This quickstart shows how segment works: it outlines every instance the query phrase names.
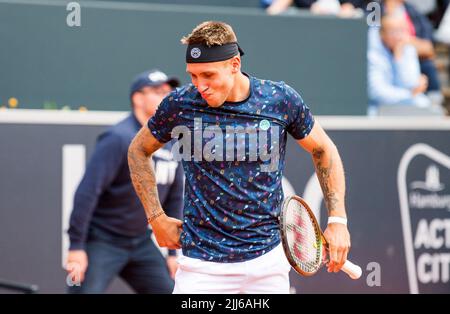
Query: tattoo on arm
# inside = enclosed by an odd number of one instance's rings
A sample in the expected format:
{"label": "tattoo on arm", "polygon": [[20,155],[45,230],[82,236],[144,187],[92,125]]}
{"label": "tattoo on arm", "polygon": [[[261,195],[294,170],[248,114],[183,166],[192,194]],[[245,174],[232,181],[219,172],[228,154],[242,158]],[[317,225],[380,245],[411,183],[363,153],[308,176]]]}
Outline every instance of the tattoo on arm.
{"label": "tattoo on arm", "polygon": [[[130,145],[128,152],[128,162],[130,171],[130,175],[136,192],[142,203],[146,213],[149,222],[153,221],[156,218],[164,213],[159,200],[158,195],[155,174],[150,162],[151,154],[148,153],[143,149],[147,136],[141,133],[147,130],[141,130]],[[151,151],[156,151],[161,145],[155,142],[150,148]]]}
{"label": "tattoo on arm", "polygon": [[[335,161],[333,157],[333,154],[326,154],[322,148],[318,148],[313,150],[312,155],[314,163],[316,167],[316,173],[321,186],[323,192],[326,205],[329,212],[339,209],[338,205],[343,201],[343,195],[341,196],[335,189],[332,179],[332,175],[335,170]],[[329,155],[328,160],[325,159],[327,155]]]}

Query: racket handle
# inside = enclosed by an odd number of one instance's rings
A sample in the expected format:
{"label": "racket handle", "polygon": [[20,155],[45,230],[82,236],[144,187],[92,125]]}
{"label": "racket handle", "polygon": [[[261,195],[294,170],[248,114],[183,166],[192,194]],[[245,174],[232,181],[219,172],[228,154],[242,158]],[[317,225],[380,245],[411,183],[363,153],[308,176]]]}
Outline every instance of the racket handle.
{"label": "racket handle", "polygon": [[341,270],[348,274],[350,278],[355,280],[360,278],[362,274],[362,270],[359,266],[354,264],[348,260],[346,260],[346,261],[342,267]]}

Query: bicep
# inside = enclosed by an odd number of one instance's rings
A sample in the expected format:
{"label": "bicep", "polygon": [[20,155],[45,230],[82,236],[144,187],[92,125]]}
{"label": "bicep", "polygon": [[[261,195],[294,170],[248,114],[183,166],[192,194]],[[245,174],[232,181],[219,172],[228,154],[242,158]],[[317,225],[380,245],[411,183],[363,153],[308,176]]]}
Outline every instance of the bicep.
{"label": "bicep", "polygon": [[152,154],[165,144],[159,141],[153,136],[148,127],[145,124],[136,135],[132,142],[130,146],[129,151],[138,150],[144,153],[148,156]]}
{"label": "bicep", "polygon": [[303,149],[312,154],[316,150],[321,149],[325,149],[334,145],[319,123],[316,120],[310,134],[304,138],[296,141]]}

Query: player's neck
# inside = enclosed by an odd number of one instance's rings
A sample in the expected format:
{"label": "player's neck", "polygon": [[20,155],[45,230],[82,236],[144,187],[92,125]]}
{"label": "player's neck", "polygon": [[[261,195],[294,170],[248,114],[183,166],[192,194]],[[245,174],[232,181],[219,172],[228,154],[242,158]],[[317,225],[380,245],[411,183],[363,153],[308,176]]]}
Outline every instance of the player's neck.
{"label": "player's neck", "polygon": [[250,81],[248,77],[241,72],[239,72],[236,77],[234,86],[229,95],[226,101],[231,102],[239,102],[244,100],[249,97],[250,91]]}

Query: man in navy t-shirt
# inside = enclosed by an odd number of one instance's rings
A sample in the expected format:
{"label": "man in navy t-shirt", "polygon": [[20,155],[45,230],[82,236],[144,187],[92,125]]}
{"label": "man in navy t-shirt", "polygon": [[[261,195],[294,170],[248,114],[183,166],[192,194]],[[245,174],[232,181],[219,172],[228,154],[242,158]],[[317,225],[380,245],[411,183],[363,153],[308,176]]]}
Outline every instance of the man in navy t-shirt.
{"label": "man in navy t-shirt", "polygon": [[[285,83],[258,79],[241,71],[241,56],[243,52],[231,27],[223,22],[203,22],[181,41],[187,45],[186,64],[193,83],[177,89],[163,100],[156,113],[138,133],[129,148],[129,165],[133,183],[146,211],[148,222],[152,225],[158,244],[171,248],[182,248],[182,255],[179,260],[180,266],[176,274],[174,293],[288,293],[290,267],[281,248],[278,221],[283,194],[281,186],[287,137],[288,133],[312,155],[330,216],[339,216],[343,222],[346,217],[344,201],[345,182],[342,164],[337,149],[314,118],[299,94]],[[171,150],[182,162],[186,176],[183,221],[167,217],[159,204],[154,175],[144,160],[173,138],[179,139]],[[345,261],[350,245],[350,236],[345,224],[330,223],[324,234],[329,242],[331,259],[327,270],[337,272]]]}

